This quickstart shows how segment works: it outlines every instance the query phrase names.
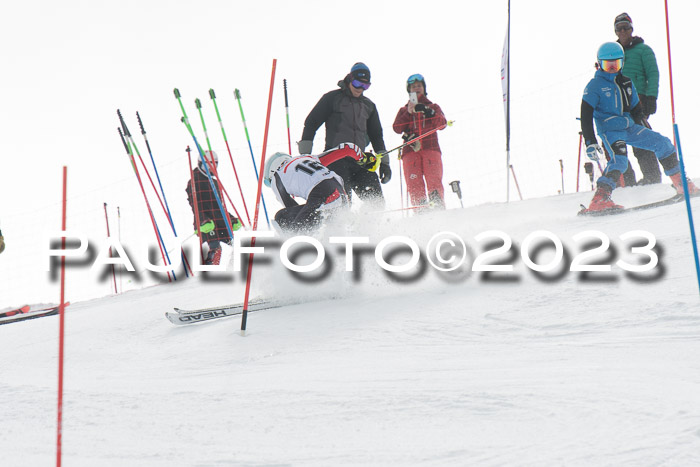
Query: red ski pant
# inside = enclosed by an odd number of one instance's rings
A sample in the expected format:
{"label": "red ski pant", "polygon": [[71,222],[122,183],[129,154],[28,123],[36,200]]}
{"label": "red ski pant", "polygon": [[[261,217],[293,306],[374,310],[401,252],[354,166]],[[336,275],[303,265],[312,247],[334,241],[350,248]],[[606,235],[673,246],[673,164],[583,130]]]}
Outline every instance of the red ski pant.
{"label": "red ski pant", "polygon": [[402,156],[402,162],[407,189],[411,202],[413,206],[417,206],[427,203],[426,187],[428,196],[436,190],[440,198],[444,202],[444,189],[442,184],[443,168],[440,151],[430,150],[422,150],[417,152],[411,152],[407,153]]}

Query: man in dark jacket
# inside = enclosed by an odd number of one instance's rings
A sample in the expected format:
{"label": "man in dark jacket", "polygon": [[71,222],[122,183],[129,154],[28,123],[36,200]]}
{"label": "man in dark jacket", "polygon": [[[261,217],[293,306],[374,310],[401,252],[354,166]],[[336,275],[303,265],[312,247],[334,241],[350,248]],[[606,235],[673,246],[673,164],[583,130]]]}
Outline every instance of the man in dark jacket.
{"label": "man in dark jacket", "polygon": [[[621,73],[631,79],[638,93],[644,114],[643,123],[647,128],[651,128],[647,121],[649,116],[656,112],[659,81],[659,71],[653,50],[644,41],[641,37],[633,36],[633,26],[631,18],[627,13],[622,13],[615,18],[614,25],[619,44],[623,47],[625,54],[624,65]],[[638,181],[630,165],[624,175],[625,185],[641,184],[639,185],[661,183],[661,174],[658,161],[653,152],[639,148],[633,148],[633,153],[637,159],[642,172],[643,178]]]}
{"label": "man in dark jacket", "polygon": [[[352,142],[364,150],[370,141],[374,152],[379,153],[386,151],[383,135],[383,131],[375,104],[362,93],[370,87],[370,71],[364,63],[358,62],[351,68],[351,72],[342,80],[338,82],[339,89],[328,92],[321,98],[306,118],[301,140],[298,144],[300,154],[311,154],[313,142],[316,132],[321,125],[325,123],[326,135],[325,151],[337,146],[341,143]],[[368,201],[383,208],[384,198],[379,180],[384,185],[391,179],[391,173],[389,157],[385,155],[382,159],[377,174],[360,166],[350,158],[338,160],[328,167],[342,178],[348,195],[353,191],[364,201]]]}
{"label": "man in dark jacket", "polygon": [[[203,263],[207,265],[219,265],[222,253],[220,242],[230,243],[229,227],[232,232],[242,227],[240,221],[228,212],[228,225],[222,214],[217,197],[223,202],[219,182],[215,176],[215,170],[218,163],[218,158],[215,151],[204,151],[209,164],[207,169],[200,160],[197,168],[193,170],[192,178],[188,183],[186,189],[189,203],[193,210],[194,216],[194,229],[201,232],[202,243],[207,243],[209,250],[207,257]],[[216,195],[213,190],[212,185],[217,189]],[[194,182],[195,191],[191,190]],[[208,167],[211,181],[207,173]]]}

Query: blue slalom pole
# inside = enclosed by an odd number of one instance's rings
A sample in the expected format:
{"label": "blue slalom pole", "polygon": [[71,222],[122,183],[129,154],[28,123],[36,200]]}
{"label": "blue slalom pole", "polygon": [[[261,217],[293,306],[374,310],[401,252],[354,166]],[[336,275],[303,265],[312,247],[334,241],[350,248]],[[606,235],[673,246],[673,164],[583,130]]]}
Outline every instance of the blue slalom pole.
{"label": "blue slalom pole", "polygon": [[698,254],[698,250],[694,224],[690,202],[690,198],[689,194],[684,162],[682,154],[678,125],[674,122],[674,132],[678,153],[679,162],[684,193],[685,202],[688,216],[690,231],[696,269],[696,276],[698,280],[698,285],[700,290],[700,262]]}
{"label": "blue slalom pole", "polygon": [[[233,233],[230,225],[230,220],[228,217],[228,213],[224,210],[223,205],[219,196],[218,191],[213,181],[212,176],[209,170],[207,161],[201,148],[193,132],[190,132],[199,153],[200,159],[202,161],[202,165],[205,169],[212,191],[215,197],[226,226],[228,232],[231,239],[233,238]],[[187,124],[183,116],[182,121]],[[191,189],[195,189],[194,185]]]}
{"label": "blue slalom pole", "polygon": [[[259,179],[259,174],[255,160],[245,118],[242,107],[240,91],[237,89],[234,90],[234,95],[238,103],[239,108],[248,144],[256,176],[256,181],[260,180]],[[261,198],[268,228],[270,228],[270,224],[265,202],[264,199],[264,195],[261,194]]]}
{"label": "blue slalom pole", "polygon": [[[150,146],[143,124],[138,111],[136,113],[138,122],[148,150],[149,154],[156,176],[166,209],[169,222],[174,235],[177,237],[177,234],[164,190],[159,175]],[[183,260],[186,277],[189,277],[187,264],[187,260],[184,253],[181,249],[181,259]]]}
{"label": "blue slalom pole", "polygon": [[[142,190],[146,204],[156,232],[160,245],[169,265],[172,265],[166,246],[164,242],[146,195],[143,186],[133,154],[135,149],[136,154],[140,156],[138,149],[127,127],[119,109],[118,108],[117,113],[121,124],[120,135],[122,136],[122,141],[126,149],[131,161],[133,169],[136,175]],[[174,267],[171,272],[175,281],[177,281]],[[124,134],[121,133],[123,129]]]}

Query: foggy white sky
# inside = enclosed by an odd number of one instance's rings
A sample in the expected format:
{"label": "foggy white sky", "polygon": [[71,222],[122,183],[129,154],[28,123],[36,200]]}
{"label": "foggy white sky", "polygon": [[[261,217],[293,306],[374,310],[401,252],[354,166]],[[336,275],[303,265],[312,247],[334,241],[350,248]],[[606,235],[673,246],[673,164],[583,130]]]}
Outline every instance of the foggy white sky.
{"label": "foggy white sky", "polygon": [[[505,135],[500,83],[500,60],[507,20],[507,2],[467,2],[383,1],[356,4],[324,1],[287,2],[173,1],[29,1],[4,6],[0,40],[3,44],[0,119],[4,157],[0,183],[0,224],[9,246],[0,258],[0,306],[57,298],[57,288],[41,272],[47,233],[60,229],[61,166],[69,166],[69,227],[86,231],[91,238],[105,237],[103,202],[109,203],[112,229],[116,230],[116,206],[121,207],[120,232],[126,242],[153,241],[141,194],[117,134],[116,108],[122,109],[146,162],[151,165],[134,116],[137,109],[142,117],[180,235],[191,233],[191,214],[183,192],[188,176],[185,146],[194,144],[180,121],[180,110],[171,90],[178,86],[198,137],[204,139],[193,102],[200,97],[214,150],[229,159],[207,91],[213,87],[251,211],[255,180],[233,90],[240,88],[255,155],[260,157],[272,59],[278,60],[268,154],[288,148],[281,79],[288,80],[292,141],[300,139],[304,118],[323,93],[333,89],[355,61],[363,61],[371,68],[373,85],[366,95],[377,104],[389,148],[403,142],[390,128],[398,108],[406,102],[405,79],[417,71],[426,77],[428,94],[456,124],[440,133],[445,169],[444,183],[461,179],[465,204],[505,201]],[[565,162],[565,191],[574,191],[578,142],[578,114],[583,87],[592,76],[596,50],[603,41],[614,40],[613,18],[624,10],[632,16],[636,32],[655,50],[661,71],[659,112],[650,120],[654,128],[671,137],[671,119],[663,1],[592,1],[585,3],[512,1],[511,69],[512,119],[511,154],[524,197],[554,196],[561,187],[559,158]],[[694,31],[700,9],[698,2],[669,1],[676,110],[689,175],[700,174],[699,143],[695,137],[698,69]],[[400,207],[399,170],[393,155],[394,180],[384,188],[390,207]],[[235,184],[229,162],[221,176],[235,201]],[[314,151],[323,149],[323,129],[317,133]],[[448,188],[448,208],[460,205]],[[263,191],[273,213],[276,205],[270,192]]]}

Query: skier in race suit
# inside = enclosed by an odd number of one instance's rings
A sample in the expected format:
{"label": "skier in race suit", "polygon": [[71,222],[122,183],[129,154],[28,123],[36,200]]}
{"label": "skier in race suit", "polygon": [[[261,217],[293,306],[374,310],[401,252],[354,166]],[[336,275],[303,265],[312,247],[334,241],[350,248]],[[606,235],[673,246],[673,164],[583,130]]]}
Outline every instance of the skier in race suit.
{"label": "skier in race suit", "polygon": [[[280,152],[273,154],[265,164],[264,183],[273,190],[276,197],[285,207],[275,214],[274,220],[283,231],[297,232],[314,230],[325,220],[349,207],[348,197],[341,177],[327,167],[338,161],[350,161],[363,167],[369,167],[378,164],[377,158],[371,153],[364,154],[354,143],[342,143],[338,146],[317,156],[309,155],[301,155],[296,157]],[[292,196],[306,199],[306,203],[300,205]]]}
{"label": "skier in race suit", "polygon": [[[666,137],[640,124],[644,114],[635,88],[631,80],[620,73],[624,59],[624,52],[622,46],[616,42],[607,42],[600,47],[597,54],[598,68],[594,77],[585,88],[581,105],[581,128],[586,147],[586,154],[591,160],[598,161],[603,151],[596,139],[593,128],[594,119],[597,132],[611,157],[601,177],[597,181],[597,189],[587,211],[598,211],[623,208],[612,201],[611,194],[622,174],[628,169],[627,144],[654,152],[665,172],[671,179],[678,194],[683,193],[683,189],[678,158],[673,143]],[[689,192],[695,195],[699,191],[692,182],[688,181]]]}

